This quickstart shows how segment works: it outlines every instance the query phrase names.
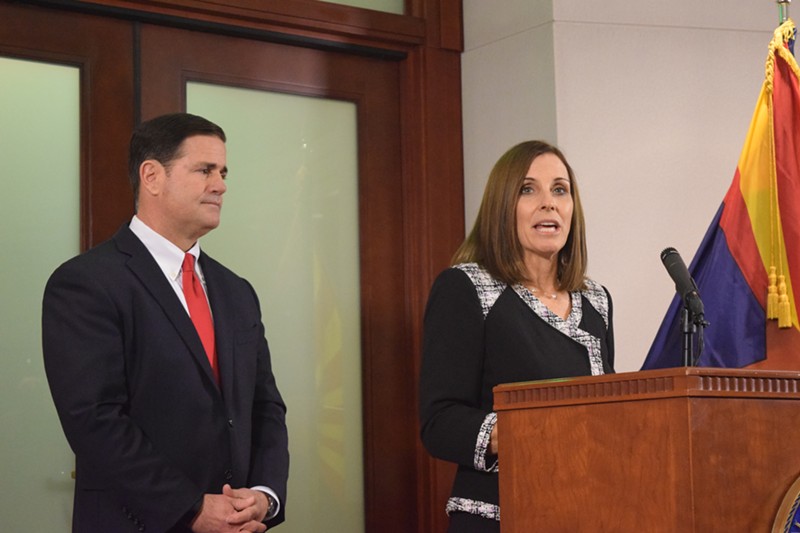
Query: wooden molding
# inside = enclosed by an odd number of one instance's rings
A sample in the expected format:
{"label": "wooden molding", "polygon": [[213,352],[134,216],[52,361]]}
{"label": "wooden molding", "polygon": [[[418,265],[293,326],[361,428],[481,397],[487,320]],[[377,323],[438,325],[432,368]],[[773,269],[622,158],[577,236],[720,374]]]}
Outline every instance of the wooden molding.
{"label": "wooden molding", "polygon": [[612,375],[561,379],[495,386],[495,409],[499,411],[523,408],[550,407],[564,405],[645,400],[674,397],[716,397],[720,396],[746,398],[800,398],[800,372],[772,371],[756,371],[741,369],[698,368],[669,369],[624,373]]}
{"label": "wooden molding", "polygon": [[[32,3],[148,22],[264,40],[323,48],[340,48],[371,55],[384,55],[401,57],[409,50],[424,43],[426,38],[426,21],[420,18],[368,10],[313,0],[230,0],[222,1],[200,0],[34,0]],[[460,31],[460,19],[458,25],[448,24]]]}

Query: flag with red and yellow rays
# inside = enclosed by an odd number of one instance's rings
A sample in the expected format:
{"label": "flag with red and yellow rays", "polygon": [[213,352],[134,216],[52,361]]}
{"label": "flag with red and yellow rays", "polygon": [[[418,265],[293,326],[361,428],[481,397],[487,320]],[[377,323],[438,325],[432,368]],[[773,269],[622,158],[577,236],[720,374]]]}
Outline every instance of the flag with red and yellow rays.
{"label": "flag with red and yellow rays", "polygon": [[[792,53],[796,28],[790,18],[777,29],[769,46],[765,78],[732,183],[689,268],[705,306],[705,316],[710,325],[705,331],[705,340],[699,366],[783,369],[800,369],[800,327],[794,291],[800,289],[800,89],[798,83],[800,70]],[[643,365],[643,369],[683,366],[683,353],[680,323],[681,300],[677,295],[671,304]]]}

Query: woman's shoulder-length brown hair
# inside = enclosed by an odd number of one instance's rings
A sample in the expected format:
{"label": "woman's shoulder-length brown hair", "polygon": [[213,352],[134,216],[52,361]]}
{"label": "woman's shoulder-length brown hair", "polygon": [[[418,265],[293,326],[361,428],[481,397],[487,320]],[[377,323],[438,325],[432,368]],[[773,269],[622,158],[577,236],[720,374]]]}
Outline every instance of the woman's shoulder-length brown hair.
{"label": "woman's shoulder-length brown hair", "polygon": [[585,221],[577,184],[573,171],[562,152],[554,146],[542,141],[526,141],[513,147],[501,156],[491,171],[473,229],[453,256],[452,264],[472,262],[477,263],[487,270],[493,277],[509,284],[525,282],[527,277],[523,260],[523,250],[518,237],[516,226],[516,205],[527,173],[533,160],[543,154],[555,154],[567,168],[570,182],[570,191],[574,205],[570,231],[564,248],[559,252],[558,275],[559,289],[573,291],[585,289],[587,258],[585,232]]}

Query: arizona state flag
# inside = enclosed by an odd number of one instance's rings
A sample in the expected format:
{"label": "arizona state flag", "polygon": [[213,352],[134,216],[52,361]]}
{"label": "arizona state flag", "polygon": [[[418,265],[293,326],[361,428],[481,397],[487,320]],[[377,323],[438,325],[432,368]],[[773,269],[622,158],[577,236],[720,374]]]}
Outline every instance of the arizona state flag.
{"label": "arizona state flag", "polygon": [[[732,183],[689,268],[705,305],[705,318],[711,324],[706,330],[700,366],[784,369],[800,369],[800,327],[794,291],[800,289],[800,89],[798,83],[800,72],[792,51],[796,31],[793,21],[787,20],[775,32],[769,47],[765,78]],[[682,302],[677,295],[669,308],[643,365],[643,369],[683,366],[682,334],[680,320]]]}

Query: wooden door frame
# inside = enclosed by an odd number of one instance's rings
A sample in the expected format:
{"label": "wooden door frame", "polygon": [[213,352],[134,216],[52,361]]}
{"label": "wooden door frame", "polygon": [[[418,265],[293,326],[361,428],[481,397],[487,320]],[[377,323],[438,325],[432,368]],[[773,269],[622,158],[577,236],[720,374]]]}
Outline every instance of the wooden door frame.
{"label": "wooden door frame", "polygon": [[[127,168],[127,142],[134,124],[133,107],[118,107],[102,95],[112,92],[124,100],[134,100],[130,25],[114,20],[107,20],[75,14],[68,14],[59,20],[50,19],[41,11],[21,5],[3,5],[4,15],[0,25],[0,55],[25,60],[40,61],[75,67],[80,70],[80,147],[92,146],[96,153],[102,153],[104,157],[93,157],[89,151],[82,149],[79,157],[80,195],[80,249],[85,250],[110,236],[108,229],[116,230],[120,224],[119,213],[130,211],[133,193],[115,194],[119,168]],[[35,32],[22,30],[22,28],[38,28]],[[102,48],[95,45],[98,40],[105,44]],[[69,32],[62,31],[66,24],[71,28]]]}
{"label": "wooden door frame", "polygon": [[[408,329],[405,344],[410,347],[407,371],[414,375],[408,401],[416,405],[423,313],[428,291],[435,275],[449,264],[449,259],[464,235],[464,206],[460,60],[463,49],[461,0],[406,0],[406,15],[395,15],[312,0],[227,0],[225,4],[203,0],[162,0],[150,3],[144,0],[33,0],[28,3],[131,21],[153,23],[214,33],[377,57],[398,62],[401,75],[403,206],[404,235],[403,250],[406,293],[403,305]],[[418,533],[445,531],[446,519],[443,510],[454,471],[453,466],[431,459],[418,439],[404,444],[416,459],[417,495],[400,494],[397,503],[417,515]],[[103,198],[102,191],[81,191],[87,203],[81,212],[83,249],[92,246],[109,235],[130,211],[129,198],[115,199]],[[97,111],[92,102],[82,102],[82,109],[92,109],[90,116],[84,116],[93,135],[111,123],[129,130],[138,119],[138,108],[133,108],[134,121],[129,120],[128,110]],[[109,168],[94,168],[95,162],[84,154],[83,165],[94,181],[104,174],[115,176]],[[367,516],[367,531],[381,530],[379,519]],[[82,146],[93,143],[82,133]],[[417,435],[418,419],[409,422]],[[117,62],[127,65],[128,57]],[[139,99],[132,94],[131,102]]]}

